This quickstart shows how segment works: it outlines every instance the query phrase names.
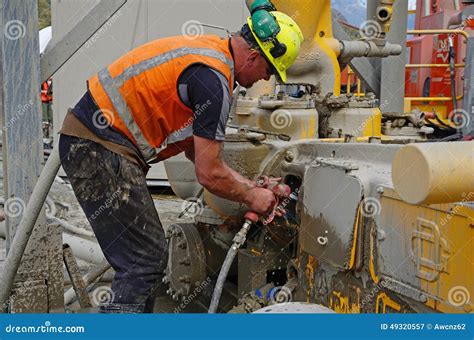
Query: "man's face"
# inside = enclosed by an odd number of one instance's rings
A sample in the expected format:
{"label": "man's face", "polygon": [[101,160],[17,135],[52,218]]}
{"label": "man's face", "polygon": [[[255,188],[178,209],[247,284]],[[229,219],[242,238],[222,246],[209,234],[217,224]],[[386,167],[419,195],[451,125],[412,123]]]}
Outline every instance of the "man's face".
{"label": "man's face", "polygon": [[236,79],[240,85],[246,88],[250,88],[257,82],[261,80],[266,80],[268,81],[273,73],[273,68],[270,63],[266,60],[260,51],[255,50],[251,50],[248,56],[247,60],[245,64],[240,66],[241,68],[240,76]]}

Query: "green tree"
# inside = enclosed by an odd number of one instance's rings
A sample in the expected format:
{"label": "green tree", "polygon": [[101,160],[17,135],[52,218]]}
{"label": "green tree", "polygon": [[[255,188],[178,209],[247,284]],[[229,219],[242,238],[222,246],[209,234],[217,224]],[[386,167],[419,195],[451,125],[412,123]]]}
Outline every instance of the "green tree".
{"label": "green tree", "polygon": [[42,29],[46,27],[51,25],[51,0],[38,0],[38,12],[39,28]]}

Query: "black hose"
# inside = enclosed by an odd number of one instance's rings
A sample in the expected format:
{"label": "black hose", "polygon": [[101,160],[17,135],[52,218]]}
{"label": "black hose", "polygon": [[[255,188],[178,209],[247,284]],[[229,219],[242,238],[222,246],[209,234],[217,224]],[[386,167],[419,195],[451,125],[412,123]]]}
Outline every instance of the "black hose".
{"label": "black hose", "polygon": [[441,126],[434,123],[434,122],[427,118],[425,118],[425,125],[426,125],[433,128],[438,129],[442,131],[454,131],[456,130],[449,126],[446,126],[446,128],[442,127],[444,126]]}
{"label": "black hose", "polygon": [[450,129],[455,130],[455,129],[451,128],[453,127],[446,124],[446,123],[442,121],[436,113],[434,110],[433,112],[432,112],[435,118],[438,122],[441,125],[445,127]]}
{"label": "black hose", "polygon": [[457,105],[455,75],[455,54],[453,38],[449,36],[448,40],[449,48],[449,62],[450,72],[451,88],[451,92],[453,107],[453,117],[448,117],[454,121],[452,122],[456,125],[456,129],[458,133],[461,133],[461,130],[459,126],[458,127],[455,121],[456,117],[454,116],[457,112]]}
{"label": "black hose", "polygon": [[456,134],[449,136],[443,138],[439,140],[439,142],[443,142],[452,141],[460,140],[463,136],[461,135],[463,134],[457,133]]}

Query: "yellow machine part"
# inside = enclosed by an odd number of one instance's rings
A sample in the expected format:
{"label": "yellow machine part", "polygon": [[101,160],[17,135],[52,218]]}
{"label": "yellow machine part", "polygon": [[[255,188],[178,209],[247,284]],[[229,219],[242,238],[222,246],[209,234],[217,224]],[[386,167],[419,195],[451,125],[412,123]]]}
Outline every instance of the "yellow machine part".
{"label": "yellow machine part", "polygon": [[381,137],[382,135],[382,113],[379,108],[374,108],[373,116],[367,119],[367,120],[364,125],[363,134],[364,137]]}
{"label": "yellow machine part", "polygon": [[329,299],[329,307],[337,313],[342,313],[346,314],[353,313],[360,313],[360,301],[361,291],[357,286],[356,291],[356,296],[352,298],[344,295],[340,292],[332,291]]}
{"label": "yellow machine part", "polygon": [[471,200],[465,198],[470,195],[474,195],[474,145],[469,142],[446,142],[444,143],[426,143],[410,144],[402,148],[395,156],[392,166],[392,179],[395,189],[402,199],[411,204],[426,204],[474,201],[474,196]]}
{"label": "yellow machine part", "polygon": [[300,132],[300,139],[309,139],[314,138],[315,131],[317,131],[318,127],[318,120],[317,116],[308,116],[307,119],[303,119],[298,122],[300,126],[299,130]]}
{"label": "yellow machine part", "polygon": [[[341,86],[340,67],[337,59],[340,53],[340,46],[338,41],[333,36],[332,25],[331,0],[299,0],[296,5],[293,1],[273,0],[274,5],[281,11],[289,15],[296,21],[303,33],[305,40],[300,56],[295,64],[293,68],[298,69],[301,65],[317,59],[321,60],[326,59],[330,60],[331,66],[331,70],[324,69],[322,72],[331,73],[334,78],[334,82],[332,91],[336,96],[340,95]],[[323,57],[318,55],[321,53],[326,55]]]}
{"label": "yellow machine part", "polygon": [[376,304],[376,308],[375,312],[377,313],[384,314],[389,313],[400,312],[401,308],[401,306],[384,293],[380,293],[377,297]]}
{"label": "yellow machine part", "polygon": [[[446,104],[441,103],[437,104],[432,103],[430,104],[414,104],[411,100],[405,99],[404,102],[404,112],[409,113],[407,112],[411,112],[416,109],[417,109],[424,112],[431,112],[434,110],[439,117],[447,123],[448,123],[447,117],[448,113],[448,112]],[[434,124],[435,123],[437,122],[433,120]]]}
{"label": "yellow machine part", "polygon": [[[386,191],[381,201],[382,205],[381,225],[388,225],[397,226],[396,236],[404,239],[407,255],[407,265],[411,263],[415,266],[418,288],[426,294],[428,300],[425,304],[437,311],[445,313],[469,313],[474,311],[474,277],[473,273],[474,251],[474,207],[463,203],[422,206],[411,205],[404,202],[391,189]],[[380,274],[379,270],[374,269]]]}

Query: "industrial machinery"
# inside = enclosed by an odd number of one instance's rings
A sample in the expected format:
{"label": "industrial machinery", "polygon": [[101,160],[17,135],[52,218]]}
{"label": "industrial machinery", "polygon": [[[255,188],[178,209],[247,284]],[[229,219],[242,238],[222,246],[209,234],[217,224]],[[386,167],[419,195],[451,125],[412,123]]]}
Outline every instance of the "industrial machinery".
{"label": "industrial machinery", "polygon": [[[246,207],[222,199],[201,188],[196,179],[193,165],[181,155],[165,163],[170,184],[177,195],[194,204],[186,211],[194,217],[194,223],[174,223],[166,232],[170,256],[163,283],[169,286],[167,292],[176,301],[194,298],[210,298],[210,294],[195,294],[206,290],[216,279],[234,239],[238,242],[239,249],[223,288],[229,299],[220,303],[220,312],[246,313],[272,310],[353,313],[387,313],[428,312],[471,313],[473,309],[474,279],[472,275],[474,228],[474,143],[466,141],[474,135],[473,101],[474,97],[474,39],[471,31],[465,31],[465,58],[462,74],[453,74],[458,87],[463,82],[463,97],[453,102],[453,134],[445,136],[431,126],[425,125],[426,108],[404,110],[407,0],[368,0],[368,20],[360,40],[350,40],[336,21],[332,22],[330,0],[310,0],[290,1],[274,0],[275,7],[292,16],[302,29],[305,41],[300,57],[288,74],[288,84],[264,83],[253,89],[236,89],[224,149],[225,160],[235,169],[249,178],[281,178],[292,194],[282,202],[287,212],[285,216],[246,225],[246,242],[237,234],[247,212]],[[62,255],[69,271],[76,271],[70,248],[61,249],[61,230],[46,221],[43,205],[60,166],[58,150],[53,148],[40,176],[40,146],[33,141],[40,135],[39,99],[24,105],[26,98],[37,96],[40,81],[47,81],[91,36],[93,43],[103,32],[97,30],[125,5],[126,0],[98,2],[80,21],[80,30],[71,30],[40,58],[33,53],[35,25],[30,22],[37,10],[35,1],[9,3],[3,8],[4,20],[23,18],[28,27],[21,42],[3,35],[1,59],[18,63],[4,62],[2,76],[17,87],[5,86],[2,99],[4,166],[6,176],[5,201],[23,201],[23,214],[9,214],[5,228],[8,249],[0,284],[0,303],[2,310],[38,312],[63,311],[64,302],[71,302],[73,289],[63,295]],[[341,72],[348,64],[373,94],[341,94]],[[101,260],[85,277],[70,275],[81,301],[88,306],[85,287],[108,270],[109,265]],[[473,10],[473,5],[461,8],[457,0],[459,22],[466,22]],[[438,7],[441,0],[424,0],[423,5]],[[88,256],[95,250],[87,242]],[[292,301],[295,305],[280,304]]]}
{"label": "industrial machinery", "polygon": [[[473,311],[474,277],[465,273],[472,271],[474,224],[474,148],[471,142],[437,140],[432,128],[426,126],[418,112],[389,112],[390,99],[373,95],[357,96],[340,93],[340,72],[356,57],[374,57],[395,60],[404,53],[401,46],[389,42],[391,22],[407,2],[382,0],[374,9],[374,22],[380,30],[363,40],[351,41],[333,38],[330,1],[303,0],[296,9],[291,3],[278,0],[273,2],[278,9],[292,16],[302,29],[305,39],[302,53],[290,71],[288,84],[262,85],[250,90],[237,89],[224,148],[224,159],[235,169],[247,177],[256,179],[260,176],[282,177],[292,192],[286,203],[287,215],[252,227],[230,270],[227,289],[238,296],[232,305],[221,305],[221,312],[249,313],[279,302],[303,302],[322,305],[341,313],[389,313],[434,312],[468,313]],[[165,162],[170,184],[177,195],[194,203],[194,223],[174,224],[168,232],[170,258],[164,283],[169,284],[168,292],[175,300],[184,299],[192,293],[192,288],[209,279],[215,280],[234,236],[242,224],[245,207],[219,198],[202,189],[195,178],[193,165],[179,156]],[[458,129],[463,136],[472,133],[472,108],[465,124]],[[463,99],[472,103],[472,88],[468,79],[469,90]]]}
{"label": "industrial machinery", "polygon": [[408,32],[411,34],[407,44],[408,48],[407,57],[410,61],[406,68],[405,110],[410,111],[416,108],[425,112],[428,125],[441,133],[449,134],[453,129],[452,122],[456,115],[450,113],[461,110],[464,94],[463,87],[464,67],[470,63],[467,53],[468,40],[474,28],[474,10],[470,1],[430,1],[418,0],[415,11],[414,30]]}

